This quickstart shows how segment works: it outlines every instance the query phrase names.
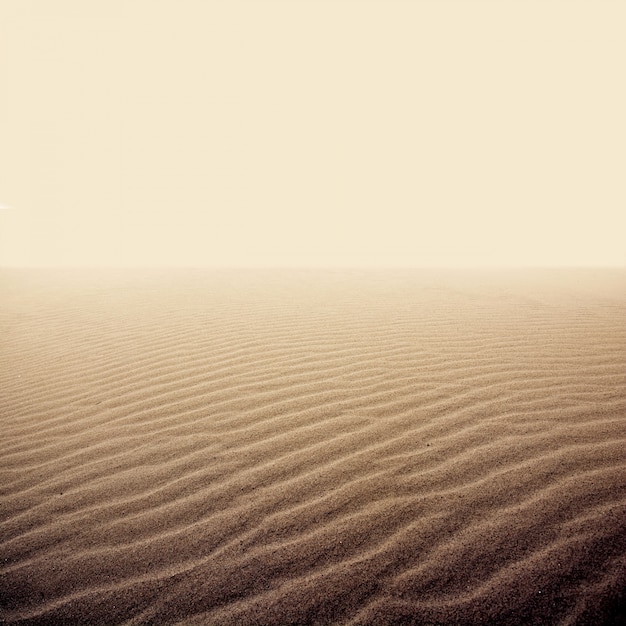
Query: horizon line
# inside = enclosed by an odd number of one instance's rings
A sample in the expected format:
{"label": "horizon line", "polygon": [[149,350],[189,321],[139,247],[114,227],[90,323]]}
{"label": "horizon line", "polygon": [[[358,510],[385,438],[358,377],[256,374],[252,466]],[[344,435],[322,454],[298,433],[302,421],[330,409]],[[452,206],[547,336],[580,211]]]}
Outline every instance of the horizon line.
{"label": "horizon line", "polygon": [[599,269],[626,269],[626,262],[622,264],[526,264],[504,265],[481,264],[471,265],[445,264],[412,264],[372,265],[368,264],[304,265],[275,264],[269,265],[235,264],[196,265],[192,264],[186,265],[107,265],[103,264],[85,265],[71,264],[37,265],[33,264],[15,265],[0,265],[0,270],[514,270]]}

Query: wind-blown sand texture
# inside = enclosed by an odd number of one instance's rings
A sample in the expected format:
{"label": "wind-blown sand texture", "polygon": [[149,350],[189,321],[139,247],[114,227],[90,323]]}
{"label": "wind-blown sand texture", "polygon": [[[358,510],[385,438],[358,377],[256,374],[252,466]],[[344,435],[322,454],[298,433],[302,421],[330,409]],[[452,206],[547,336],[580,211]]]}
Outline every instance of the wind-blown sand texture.
{"label": "wind-blown sand texture", "polygon": [[619,624],[625,619],[626,557],[626,272],[617,270],[455,271],[264,270],[90,272],[4,269],[0,274],[0,603],[4,622],[26,624],[204,624],[227,625],[346,624]]}

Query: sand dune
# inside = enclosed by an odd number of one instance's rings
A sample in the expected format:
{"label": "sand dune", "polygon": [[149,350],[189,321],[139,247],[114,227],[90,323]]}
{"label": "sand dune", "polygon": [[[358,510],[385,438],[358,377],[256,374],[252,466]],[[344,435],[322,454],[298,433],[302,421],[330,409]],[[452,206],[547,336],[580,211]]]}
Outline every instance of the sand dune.
{"label": "sand dune", "polygon": [[8,624],[347,624],[619,624],[626,619],[626,270],[459,271],[375,270],[54,271],[2,269],[0,276],[0,617]]}

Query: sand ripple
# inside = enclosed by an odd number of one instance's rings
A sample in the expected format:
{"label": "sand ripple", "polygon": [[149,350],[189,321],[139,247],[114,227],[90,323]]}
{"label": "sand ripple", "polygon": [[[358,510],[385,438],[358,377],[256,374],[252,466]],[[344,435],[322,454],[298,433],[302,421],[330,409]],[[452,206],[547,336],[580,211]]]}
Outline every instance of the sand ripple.
{"label": "sand ripple", "polygon": [[511,272],[359,271],[282,271],[56,272],[5,270],[0,274],[0,618],[10,624],[350,624],[620,624],[626,616],[626,272],[605,270]]}

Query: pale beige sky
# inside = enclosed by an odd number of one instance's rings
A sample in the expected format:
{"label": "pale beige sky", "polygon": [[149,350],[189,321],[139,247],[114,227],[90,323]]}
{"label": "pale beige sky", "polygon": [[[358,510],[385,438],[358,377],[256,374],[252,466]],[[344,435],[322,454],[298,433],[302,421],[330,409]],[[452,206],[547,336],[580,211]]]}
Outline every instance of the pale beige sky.
{"label": "pale beige sky", "polygon": [[282,1],[120,0],[0,0],[0,231],[0,265],[626,265],[626,36],[626,2],[595,0]]}

